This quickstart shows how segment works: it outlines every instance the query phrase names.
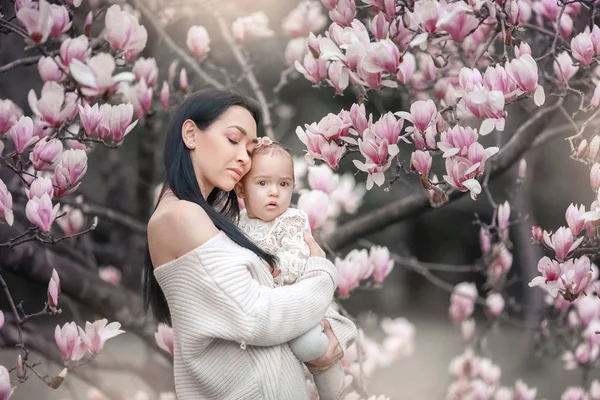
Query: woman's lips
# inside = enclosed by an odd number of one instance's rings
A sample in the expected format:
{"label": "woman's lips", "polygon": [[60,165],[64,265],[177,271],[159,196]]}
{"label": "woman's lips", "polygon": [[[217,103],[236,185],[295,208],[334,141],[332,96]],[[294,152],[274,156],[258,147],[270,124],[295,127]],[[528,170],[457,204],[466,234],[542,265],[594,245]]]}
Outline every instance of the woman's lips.
{"label": "woman's lips", "polygon": [[227,169],[227,170],[230,174],[231,175],[237,180],[235,181],[239,181],[241,177],[241,175],[237,170],[231,169]]}

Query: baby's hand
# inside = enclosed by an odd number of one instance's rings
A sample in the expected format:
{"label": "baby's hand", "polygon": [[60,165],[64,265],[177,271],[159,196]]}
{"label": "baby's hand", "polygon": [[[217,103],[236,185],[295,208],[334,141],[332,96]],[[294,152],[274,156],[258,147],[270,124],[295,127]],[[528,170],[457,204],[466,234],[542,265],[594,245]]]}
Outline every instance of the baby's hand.
{"label": "baby's hand", "polygon": [[325,258],[326,254],[325,253],[317,243],[312,235],[311,235],[307,233],[304,235],[304,239],[308,246],[310,251],[310,256],[313,257],[320,257]]}

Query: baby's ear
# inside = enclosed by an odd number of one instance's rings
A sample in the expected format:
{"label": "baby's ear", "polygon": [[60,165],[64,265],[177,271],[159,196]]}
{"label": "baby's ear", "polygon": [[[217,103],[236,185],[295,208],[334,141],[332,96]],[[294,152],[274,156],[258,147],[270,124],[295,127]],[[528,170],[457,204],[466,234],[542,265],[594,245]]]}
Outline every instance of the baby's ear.
{"label": "baby's ear", "polygon": [[243,199],[244,199],[243,185],[239,182],[234,186],[234,190],[238,198]]}

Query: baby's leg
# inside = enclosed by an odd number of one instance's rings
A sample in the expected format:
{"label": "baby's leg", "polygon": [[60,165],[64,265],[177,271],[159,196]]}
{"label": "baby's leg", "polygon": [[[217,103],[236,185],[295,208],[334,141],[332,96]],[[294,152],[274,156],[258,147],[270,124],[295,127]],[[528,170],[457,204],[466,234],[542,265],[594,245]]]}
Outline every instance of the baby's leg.
{"label": "baby's leg", "polygon": [[322,326],[319,324],[304,334],[292,340],[288,343],[292,351],[299,360],[303,362],[307,362],[315,360],[325,354],[329,345],[327,336],[322,331]]}
{"label": "baby's leg", "polygon": [[313,379],[318,392],[320,400],[338,400],[344,388],[345,380],[345,375],[340,362],[337,362],[330,368],[322,372],[313,374]]}

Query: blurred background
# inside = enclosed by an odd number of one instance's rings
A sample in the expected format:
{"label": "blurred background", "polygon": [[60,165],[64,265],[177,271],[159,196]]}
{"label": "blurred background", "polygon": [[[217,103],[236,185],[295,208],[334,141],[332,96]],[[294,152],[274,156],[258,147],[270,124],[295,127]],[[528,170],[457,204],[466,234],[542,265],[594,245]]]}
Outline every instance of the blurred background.
{"label": "blurred background", "polygon": [[[164,138],[171,111],[158,108],[142,120],[117,151],[97,146],[88,153],[90,167],[78,193],[88,207],[83,209],[88,225],[93,215],[100,217],[97,228],[89,234],[47,249],[31,242],[11,250],[0,248],[0,266],[16,301],[22,301],[26,311],[35,312],[45,300],[48,272],[39,265],[65,271],[63,282],[78,296],[61,295],[62,315],[37,319],[28,324],[27,334],[34,342],[32,359],[39,360],[42,369],[55,376],[61,369],[53,338],[54,326],[73,320],[78,323],[108,314],[130,327],[125,334],[111,340],[96,361],[73,371],[60,389],[50,390],[34,376],[18,387],[12,399],[86,399],[90,383],[134,399],[138,390],[154,393],[173,391],[170,364],[153,342],[153,322],[146,319],[141,300],[141,274],[145,248],[145,225],[152,211],[155,191],[162,179],[161,158]],[[359,291],[341,303],[373,339],[383,337],[377,321],[383,317],[403,317],[415,325],[415,349],[412,355],[376,371],[367,384],[368,393],[389,395],[392,399],[444,399],[450,380],[448,365],[464,348],[460,330],[448,317],[449,293],[398,264],[380,289]],[[586,167],[570,159],[568,145],[559,138],[526,153],[527,173],[525,185],[516,185],[516,165],[489,185],[496,202],[511,201],[512,214],[518,222],[510,228],[514,259],[510,275],[510,294],[519,306],[510,313],[526,322],[536,322],[544,302],[540,291],[526,287],[536,272],[537,261],[543,254],[538,246],[531,244],[531,225],[540,225],[549,231],[564,224],[564,211],[571,202],[589,204],[593,199]],[[397,254],[427,262],[455,265],[477,264],[481,256],[475,215],[489,223],[493,210],[483,194],[476,202],[466,197],[441,208],[431,210],[367,236],[368,241],[387,246]],[[534,332],[506,323],[492,329],[485,352],[502,370],[502,385],[511,386],[519,378],[538,389],[538,398],[557,399],[567,385],[579,384],[581,374],[565,372],[561,361],[533,355]],[[330,112],[337,113],[357,101],[351,90],[338,97],[330,87],[316,89],[297,72],[292,72],[278,95],[273,112],[275,137],[301,157],[305,150],[294,132],[296,127],[316,122]],[[273,89],[287,67],[284,52],[287,40],[281,32],[281,21],[299,2],[292,0],[223,0],[219,4],[221,14],[229,21],[258,10],[264,10],[276,35],[246,42],[245,47],[252,67],[268,100],[274,100]],[[220,67],[234,77],[244,75],[219,33],[215,22],[199,3],[172,1],[161,5],[150,0],[145,3],[170,36],[183,47],[189,25],[204,25],[211,34],[211,54],[204,68],[219,81]],[[11,99],[29,115],[27,100],[29,88],[39,93],[43,84],[34,64],[0,73],[0,98]],[[417,177],[410,177],[368,192],[356,215],[342,215],[339,224],[369,213],[383,205],[422,190]],[[148,44],[141,56],[156,58],[162,78],[175,56],[145,14],[139,17],[148,30]],[[366,109],[378,116],[381,110],[406,110],[409,104],[393,90],[372,93]],[[28,55],[13,35],[1,35],[0,40],[0,66]],[[510,109],[511,118],[504,133],[496,133],[485,140],[504,144],[516,127],[526,120],[531,111],[520,105]],[[0,332],[0,365],[14,365],[17,351],[10,346],[10,333]],[[466,280],[485,284],[480,274],[435,271],[435,275],[452,285]],[[98,268],[113,266],[121,273],[119,286],[98,279]],[[188,70],[191,90],[204,88],[203,80]],[[76,21],[82,22],[90,7],[86,2],[77,10]],[[12,0],[0,0],[3,14],[14,13]],[[345,158],[339,172],[357,172],[349,158]],[[399,152],[407,167],[410,153],[407,147]],[[2,242],[14,232],[1,225]],[[12,172],[0,167],[0,177],[6,181]],[[342,255],[359,245],[352,243],[339,250]],[[238,88],[253,95],[245,81],[241,81]],[[361,172],[354,177],[363,186],[365,177]],[[7,310],[5,298],[0,295],[0,309]],[[547,125],[552,128],[561,122],[558,117]],[[484,324],[484,315],[475,315]],[[77,200],[67,198],[74,206]]]}

